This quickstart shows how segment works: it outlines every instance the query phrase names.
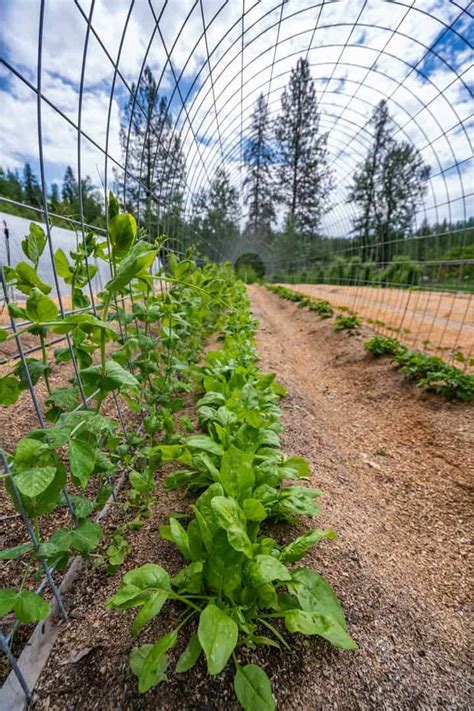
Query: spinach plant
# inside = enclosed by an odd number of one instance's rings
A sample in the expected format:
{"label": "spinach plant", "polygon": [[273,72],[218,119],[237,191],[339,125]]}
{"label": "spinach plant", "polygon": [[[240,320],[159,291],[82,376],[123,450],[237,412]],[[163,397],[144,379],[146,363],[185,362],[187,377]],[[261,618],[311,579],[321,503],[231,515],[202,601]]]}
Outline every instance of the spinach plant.
{"label": "spinach plant", "polygon": [[317,528],[282,546],[269,534],[268,525],[275,520],[291,521],[298,515],[316,516],[320,511],[315,501],[320,491],[292,482],[309,478],[309,464],[299,457],[285,458],[280,448],[281,414],[277,402],[285,392],[272,375],[261,374],[257,366],[253,335],[256,325],[249,313],[249,304],[242,286],[235,284],[229,297],[231,308],[223,325],[224,345],[220,351],[210,352],[197,377],[203,394],[197,404],[202,433],[150,448],[147,453],[154,467],[163,462],[175,462],[181,468],[166,477],[166,488],[185,487],[200,494],[184,518],[170,517],[169,524],[161,528],[161,536],[175,544],[187,564],[172,578],[162,566],[151,562],[127,573],[107,606],[119,610],[138,609],[131,628],[135,635],[171,601],[182,609],[180,623],[153,644],[144,644],[131,650],[130,663],[142,694],[166,679],[169,652],[188,628],[187,644],[175,667],[178,674],[189,670],[203,654],[209,675],[219,674],[231,659],[235,667],[234,690],[243,709],[275,709],[270,682],[264,670],[255,664],[240,666],[238,649],[268,645],[287,649],[289,645],[276,623],[281,619],[288,632],[320,636],[344,650],[357,648],[348,632],[343,611],[332,588],[321,575],[306,567],[292,567],[323,539],[335,538],[334,532]]}

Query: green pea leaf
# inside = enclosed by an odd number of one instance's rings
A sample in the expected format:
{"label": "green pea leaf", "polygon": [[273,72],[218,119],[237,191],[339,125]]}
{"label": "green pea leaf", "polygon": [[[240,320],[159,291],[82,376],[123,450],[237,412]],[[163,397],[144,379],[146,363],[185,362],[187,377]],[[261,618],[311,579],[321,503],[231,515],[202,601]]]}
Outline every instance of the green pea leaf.
{"label": "green pea leaf", "polygon": [[81,376],[84,384],[87,388],[88,392],[93,392],[100,387],[102,392],[109,392],[117,389],[121,390],[128,389],[138,391],[139,387],[139,382],[129,371],[121,366],[115,360],[107,360],[105,364],[105,376],[100,365],[94,366],[81,370]]}
{"label": "green pea leaf", "polygon": [[0,589],[0,617],[4,617],[6,614],[14,609],[15,604],[17,596],[17,591],[9,589]]}
{"label": "green pea leaf", "polygon": [[0,379],[0,405],[7,407],[16,403],[20,393],[20,385],[18,379],[12,376],[6,376]]}
{"label": "green pea leaf", "polygon": [[[8,303],[8,311],[10,315],[14,318],[19,319],[26,319],[26,310],[13,303]],[[11,271],[14,278],[15,274],[13,269]]]}
{"label": "green pea leaf", "polygon": [[43,282],[39,277],[33,267],[27,263],[22,261],[17,264],[14,271],[15,271],[16,280],[18,289],[27,295],[31,293],[32,289],[36,287],[45,294],[49,294],[51,290],[51,287]]}
{"label": "green pea leaf", "polygon": [[201,613],[198,628],[198,638],[206,657],[208,672],[211,675],[219,674],[224,668],[237,643],[238,637],[238,627],[236,623],[225,611],[213,604],[209,604]]}
{"label": "green pea leaf", "polygon": [[[131,248],[136,237],[137,229],[135,218],[129,213],[115,214],[109,222],[109,235],[113,250],[116,257],[121,258],[127,254]],[[115,211],[115,204],[112,204],[112,210]]]}
{"label": "green pea leaf", "polygon": [[30,623],[44,619],[49,614],[50,606],[38,593],[27,591],[22,591],[17,594],[14,607],[15,614],[18,620],[25,623]]}
{"label": "green pea leaf", "polygon": [[72,271],[66,255],[64,251],[59,247],[54,254],[54,261],[56,269],[58,275],[64,279],[66,283],[71,283],[72,277]]}
{"label": "green pea leaf", "polygon": [[7,340],[8,336],[9,335],[7,330],[2,328],[0,328],[0,343],[1,343]]}
{"label": "green pea leaf", "polygon": [[110,222],[115,216],[119,214],[120,210],[120,206],[119,201],[115,195],[109,190],[108,203],[108,214]]}
{"label": "green pea leaf", "polygon": [[42,323],[55,320],[58,316],[59,310],[55,303],[47,296],[42,293],[39,289],[33,287],[31,294],[27,300],[26,305],[26,314],[28,319],[33,323]]}
{"label": "green pea leaf", "polygon": [[34,223],[31,223],[29,229],[29,234],[21,241],[21,246],[25,256],[37,266],[40,257],[44,250],[47,240],[44,230],[38,225]]}
{"label": "green pea leaf", "polygon": [[83,488],[85,488],[94,470],[96,459],[95,449],[88,442],[78,439],[69,440],[69,458],[72,476]]}
{"label": "green pea leaf", "polygon": [[115,277],[106,284],[105,289],[112,293],[119,291],[129,284],[135,277],[145,275],[152,264],[159,250],[157,249],[150,249],[150,244],[146,242],[137,242],[134,246],[129,254],[123,259],[118,268]]}
{"label": "green pea leaf", "polygon": [[0,560],[15,560],[21,557],[25,554],[32,551],[34,547],[32,543],[26,543],[24,544],[20,544],[16,546],[0,551]]}
{"label": "green pea leaf", "polygon": [[56,468],[52,466],[38,467],[24,470],[14,475],[14,481],[21,494],[31,499],[36,497],[45,491],[54,480],[56,472]]}
{"label": "green pea leaf", "polygon": [[85,520],[79,524],[79,526],[71,531],[71,539],[73,547],[80,553],[83,555],[87,555],[97,548],[102,535],[102,529],[100,525],[90,520]]}
{"label": "green pea leaf", "polygon": [[257,665],[249,664],[243,667],[238,667],[234,680],[234,689],[238,700],[245,711],[273,711],[276,707],[272,695],[271,683],[263,669]]}

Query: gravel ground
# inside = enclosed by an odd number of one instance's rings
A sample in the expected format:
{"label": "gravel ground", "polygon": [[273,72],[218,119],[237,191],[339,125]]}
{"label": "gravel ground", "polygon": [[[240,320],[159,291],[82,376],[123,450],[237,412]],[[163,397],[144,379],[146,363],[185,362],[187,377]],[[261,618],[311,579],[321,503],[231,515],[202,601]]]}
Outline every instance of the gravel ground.
{"label": "gravel ground", "polygon": [[[386,360],[376,361],[365,355],[361,343],[364,333],[354,336],[335,332],[332,325],[258,287],[250,287],[254,310],[261,323],[257,341],[263,370],[274,370],[289,392],[283,403],[285,429],[283,442],[286,452],[307,457],[312,465],[313,483],[326,491],[318,526],[335,528],[339,540],[322,544],[304,562],[326,575],[341,598],[359,651],[341,652],[316,639],[293,638],[293,654],[260,651],[257,658],[270,675],[280,710],[374,709],[469,709],[469,629],[468,625],[470,512],[473,503],[468,474],[473,464],[473,408],[424,395],[405,382]],[[185,676],[170,674],[170,681],[140,698],[126,659],[134,643],[129,630],[130,614],[121,615],[104,609],[104,602],[117,588],[119,580],[87,569],[73,594],[74,611],[55,648],[37,689],[35,709],[66,709],[225,709],[234,710],[231,671],[209,679],[201,662]],[[184,510],[186,503],[175,494],[160,491],[152,515],[142,530],[134,534],[133,553],[122,571],[152,560],[174,572],[180,562],[172,545],[160,539],[156,530],[171,511]],[[169,628],[176,611],[169,608],[167,616],[152,623],[140,637],[140,642],[152,641]],[[292,533],[300,533],[310,528],[310,521],[303,521]],[[180,647],[173,651],[171,669],[180,652]]]}

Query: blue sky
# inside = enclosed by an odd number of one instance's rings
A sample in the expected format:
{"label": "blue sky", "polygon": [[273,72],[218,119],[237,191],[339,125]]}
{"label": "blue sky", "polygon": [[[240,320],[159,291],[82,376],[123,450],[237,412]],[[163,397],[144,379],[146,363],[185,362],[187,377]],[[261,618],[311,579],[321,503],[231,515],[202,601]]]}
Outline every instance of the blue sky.
{"label": "blue sky", "polygon": [[[275,116],[279,108],[279,98],[298,56],[308,56],[321,104],[321,128],[328,133],[328,149],[335,180],[334,209],[324,220],[328,235],[348,234],[353,216],[352,207],[344,202],[352,175],[370,140],[368,121],[375,104],[386,96],[401,139],[415,143],[434,174],[425,203],[427,217],[462,219],[465,204],[458,198],[468,191],[468,157],[473,153],[468,118],[472,113],[472,98],[458,75],[468,84],[466,70],[471,60],[467,43],[469,26],[459,7],[444,0],[416,0],[413,10],[408,0],[390,3],[379,0],[345,0],[323,3],[294,0],[286,4],[275,50],[281,6],[277,0],[248,3],[244,24],[242,77],[241,3],[231,0],[210,25],[211,20],[223,3],[219,0],[204,0],[207,47],[198,3],[192,13],[193,0],[168,0],[160,23],[161,39],[148,0],[137,0],[129,17],[129,0],[95,0],[86,61],[82,114],[81,156],[83,171],[99,186],[106,176],[103,150],[108,140],[107,181],[111,182],[113,161],[122,162],[119,134],[121,115],[129,93],[121,78],[130,86],[137,81],[144,64],[149,64],[157,77],[162,76],[160,92],[170,97],[176,85],[165,54],[169,51],[176,77],[183,73],[178,85],[183,98],[187,97],[185,112],[177,90],[170,105],[181,132],[187,160],[188,199],[206,183],[223,162],[237,188],[241,181],[240,148],[258,92],[268,94],[271,115]],[[42,102],[43,140],[47,183],[61,180],[68,163],[77,171],[77,132],[49,103],[58,108],[73,124],[78,122],[79,88],[90,0],[79,0],[78,4],[61,0],[45,0],[42,88],[47,101]],[[27,159],[38,173],[38,149],[35,93],[0,66],[0,110],[2,114],[0,165],[19,169]],[[36,82],[40,4],[29,0],[3,0],[2,11],[4,21],[2,54],[28,81]],[[122,35],[124,39],[114,95],[109,94],[114,72],[110,59],[116,60]],[[151,0],[156,17],[161,13],[162,0]],[[446,62],[426,53],[424,47],[432,47]],[[451,22],[460,36],[444,30]],[[106,123],[110,111],[110,130],[107,138]],[[360,12],[360,26],[352,26]],[[211,57],[211,72],[207,60],[207,48]],[[449,167],[459,161],[459,170]],[[416,64],[419,71],[409,71]]]}

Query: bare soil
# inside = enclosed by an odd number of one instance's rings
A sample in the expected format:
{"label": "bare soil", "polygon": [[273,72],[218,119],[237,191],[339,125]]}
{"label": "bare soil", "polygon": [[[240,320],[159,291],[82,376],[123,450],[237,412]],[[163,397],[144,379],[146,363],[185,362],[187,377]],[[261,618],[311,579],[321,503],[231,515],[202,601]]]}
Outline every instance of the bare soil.
{"label": "bare soil", "polygon": [[[474,463],[474,408],[425,395],[405,382],[386,360],[375,360],[364,354],[360,336],[334,332],[333,325],[254,285],[250,290],[254,311],[261,323],[257,338],[262,369],[275,371],[289,393],[282,403],[285,452],[304,456],[312,463],[312,484],[324,489],[323,513],[316,523],[304,519],[295,527],[273,532],[279,538],[300,534],[314,525],[336,529],[339,540],[321,544],[304,562],[325,575],[342,599],[351,632],[360,646],[357,652],[338,651],[321,640],[292,637],[292,654],[272,650],[242,655],[242,661],[258,660],[270,675],[280,710],[425,709],[469,709],[469,624],[468,620],[472,491],[469,475]],[[130,636],[130,613],[120,615],[104,608],[104,603],[117,588],[122,574],[133,567],[153,560],[175,573],[180,561],[173,546],[160,538],[157,529],[172,511],[185,511],[188,501],[160,489],[151,517],[132,539],[133,552],[118,576],[110,577],[89,568],[71,596],[72,612],[37,687],[35,708],[44,710],[235,709],[231,669],[209,679],[202,660],[185,676],[170,673],[170,681],[140,698],[127,662],[128,651],[138,642]],[[140,636],[139,643],[154,641],[174,623],[177,611],[169,606],[166,614],[150,624]],[[183,644],[171,653],[171,671]]]}
{"label": "bare soil", "polygon": [[[421,348],[433,352],[443,349],[456,352],[460,350],[468,357],[472,357],[474,345],[474,298],[472,294],[425,291],[357,286],[343,286],[319,284],[298,284],[296,285],[284,285],[293,290],[299,291],[315,298],[326,299],[334,306],[341,306],[352,309],[364,317],[380,321],[393,328],[405,331],[397,336],[409,346]],[[378,329],[390,334],[389,330],[378,327]]]}

